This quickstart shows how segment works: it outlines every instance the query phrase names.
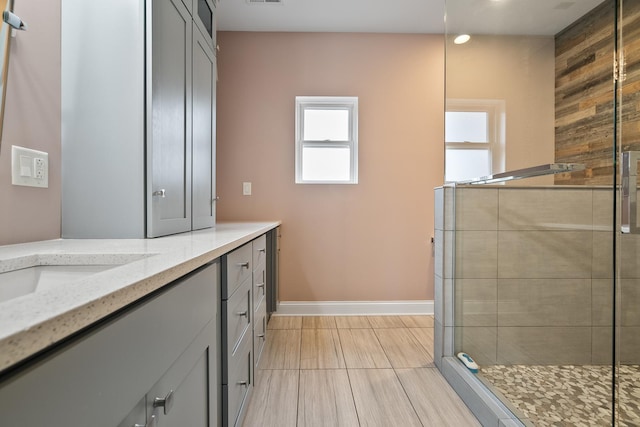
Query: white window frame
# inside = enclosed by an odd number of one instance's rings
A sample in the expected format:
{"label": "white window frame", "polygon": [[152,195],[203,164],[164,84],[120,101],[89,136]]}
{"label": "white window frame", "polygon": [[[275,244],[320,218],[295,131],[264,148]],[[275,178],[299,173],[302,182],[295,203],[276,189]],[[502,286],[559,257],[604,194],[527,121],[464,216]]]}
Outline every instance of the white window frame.
{"label": "white window frame", "polygon": [[[313,96],[296,96],[295,103],[295,183],[300,184],[358,184],[358,97],[335,97]],[[350,151],[350,175],[348,180],[303,180],[302,155],[304,147],[323,148],[348,148]],[[349,139],[346,141],[308,141],[303,139],[304,133],[304,111],[307,109],[332,109],[349,110]]]}
{"label": "white window frame", "polygon": [[[489,170],[492,175],[504,171],[505,167],[505,101],[493,99],[446,99],[446,112],[486,112],[488,116],[487,133],[488,142],[484,143],[459,141],[447,141],[445,136],[445,156],[448,149],[459,150],[485,150],[489,151]],[[470,179],[475,178],[479,177],[470,177]]]}

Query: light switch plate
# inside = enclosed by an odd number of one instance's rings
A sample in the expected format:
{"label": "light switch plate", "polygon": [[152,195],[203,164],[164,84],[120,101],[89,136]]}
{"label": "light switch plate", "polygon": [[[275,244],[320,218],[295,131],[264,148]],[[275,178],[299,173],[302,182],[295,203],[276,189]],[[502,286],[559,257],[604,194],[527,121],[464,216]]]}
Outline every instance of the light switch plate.
{"label": "light switch plate", "polygon": [[12,146],[12,185],[48,188],[48,153],[17,146]]}
{"label": "light switch plate", "polygon": [[243,182],[243,195],[248,196],[250,196],[252,193],[252,183],[250,182]]}

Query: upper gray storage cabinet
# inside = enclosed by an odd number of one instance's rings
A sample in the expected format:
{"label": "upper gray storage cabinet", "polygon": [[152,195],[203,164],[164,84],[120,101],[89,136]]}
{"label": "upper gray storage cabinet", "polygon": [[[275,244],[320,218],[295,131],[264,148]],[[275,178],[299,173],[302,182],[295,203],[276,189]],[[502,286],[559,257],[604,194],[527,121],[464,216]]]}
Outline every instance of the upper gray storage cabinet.
{"label": "upper gray storage cabinet", "polygon": [[215,24],[215,6],[213,0],[114,0],[107,2],[79,0],[62,0],[62,236],[66,238],[133,238],[154,237],[214,226],[215,222],[215,97],[216,91]]}

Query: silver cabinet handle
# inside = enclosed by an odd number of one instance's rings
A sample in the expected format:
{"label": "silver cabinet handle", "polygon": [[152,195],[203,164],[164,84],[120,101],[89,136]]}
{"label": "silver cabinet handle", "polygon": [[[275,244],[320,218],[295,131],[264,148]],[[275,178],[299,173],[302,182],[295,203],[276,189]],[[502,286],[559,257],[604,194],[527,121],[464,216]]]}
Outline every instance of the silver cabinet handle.
{"label": "silver cabinet handle", "polygon": [[265,334],[263,333],[261,334],[256,335],[260,338],[265,339]]}
{"label": "silver cabinet handle", "polygon": [[257,250],[259,251],[257,252],[266,253],[266,248],[262,248]]}
{"label": "silver cabinet handle", "polygon": [[621,233],[637,234],[640,230],[637,221],[637,186],[638,162],[640,159],[640,151],[628,151],[622,153],[622,201],[621,224]]}
{"label": "silver cabinet handle", "polygon": [[248,386],[248,381],[242,380],[244,381],[239,381],[238,380],[237,385]]}
{"label": "silver cabinet handle", "polygon": [[212,203],[214,203],[220,200],[220,198],[221,197],[217,196],[212,199]]}
{"label": "silver cabinet handle", "polygon": [[237,263],[237,266],[241,268],[249,268],[249,262],[240,262],[242,263]]}
{"label": "silver cabinet handle", "polygon": [[248,313],[248,311],[239,311],[235,313],[237,314],[237,315],[241,317],[247,317]]}
{"label": "silver cabinet handle", "polygon": [[166,196],[166,191],[165,189],[161,189],[157,191],[155,191],[151,194],[154,196],[158,196],[162,198],[165,198]]}
{"label": "silver cabinet handle", "polygon": [[264,288],[265,284],[266,283],[259,283],[255,285],[257,286],[256,287],[260,288]]}
{"label": "silver cabinet handle", "polygon": [[174,403],[174,393],[172,389],[165,397],[166,398],[160,398],[156,397],[154,400],[153,405],[154,408],[159,407],[163,407],[165,416],[167,414],[168,414],[172,407]]}

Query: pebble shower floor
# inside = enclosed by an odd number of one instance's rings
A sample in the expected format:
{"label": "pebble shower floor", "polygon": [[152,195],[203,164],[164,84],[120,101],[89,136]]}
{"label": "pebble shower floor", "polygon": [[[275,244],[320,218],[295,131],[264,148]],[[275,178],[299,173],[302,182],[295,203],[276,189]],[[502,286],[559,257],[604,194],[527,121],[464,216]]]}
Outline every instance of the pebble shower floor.
{"label": "pebble shower floor", "polygon": [[[536,426],[552,426],[556,427],[575,426],[611,426],[611,366],[581,365],[548,366],[526,365],[495,365],[481,368],[480,374],[526,417]],[[620,370],[620,410],[618,416],[620,426],[629,427],[633,426],[640,427],[640,365],[621,365]]]}

